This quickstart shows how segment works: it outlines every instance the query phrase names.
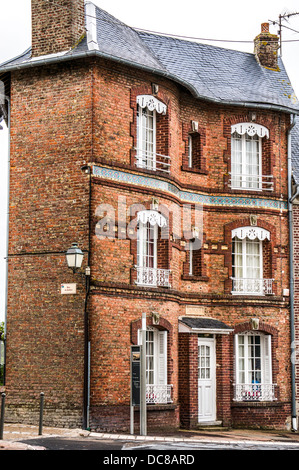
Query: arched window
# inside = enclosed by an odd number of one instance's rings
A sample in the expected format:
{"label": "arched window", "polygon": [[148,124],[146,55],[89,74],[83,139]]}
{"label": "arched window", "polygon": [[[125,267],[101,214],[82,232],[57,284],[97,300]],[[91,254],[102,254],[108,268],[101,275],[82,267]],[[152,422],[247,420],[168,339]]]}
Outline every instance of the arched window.
{"label": "arched window", "polygon": [[273,190],[273,181],[271,175],[263,175],[262,164],[262,140],[269,137],[269,132],[267,128],[261,125],[253,123],[241,123],[231,126],[231,185],[232,189],[261,190],[265,189],[269,190]]}
{"label": "arched window", "polygon": [[153,210],[145,210],[139,212],[137,215],[138,226],[137,227],[137,284],[140,285],[156,287],[160,286],[169,287],[169,270],[158,268],[158,229],[167,226],[167,222],[164,216],[158,212]]}
{"label": "arched window", "polygon": [[250,331],[235,335],[235,400],[240,401],[266,401],[274,399],[274,386],[272,383],[272,368],[271,345],[271,335],[253,331]]}
{"label": "arched window", "polygon": [[260,227],[249,226],[237,228],[232,231],[232,272],[233,288],[232,293],[236,294],[251,295],[263,295],[272,293],[272,279],[265,279],[263,276],[263,242],[270,239],[270,232]]}
{"label": "arched window", "polygon": [[167,109],[166,105],[160,101],[155,97],[151,95],[139,95],[137,98],[137,142],[136,165],[141,168],[156,171],[156,170],[169,173],[170,165],[170,157],[162,154],[162,149],[160,148],[158,135],[160,135],[161,120],[159,116],[166,115]]}

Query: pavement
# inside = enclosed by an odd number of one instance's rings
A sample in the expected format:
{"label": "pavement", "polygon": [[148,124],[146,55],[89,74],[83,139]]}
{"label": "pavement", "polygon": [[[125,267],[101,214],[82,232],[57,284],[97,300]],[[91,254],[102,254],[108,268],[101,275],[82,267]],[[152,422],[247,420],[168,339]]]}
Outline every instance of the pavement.
{"label": "pavement", "polygon": [[23,441],[34,438],[35,439],[47,437],[84,438],[89,438],[107,440],[122,440],[132,442],[175,442],[235,443],[246,443],[253,441],[257,443],[284,443],[290,445],[294,444],[299,445],[299,432],[238,429],[212,428],[202,429],[197,431],[179,430],[165,434],[153,434],[149,433],[147,436],[133,435],[123,433],[117,434],[112,434],[101,432],[95,432],[78,429],[73,429],[50,427],[43,427],[41,436],[39,436],[39,430],[38,426],[22,424],[4,423],[3,440],[0,440],[0,450],[46,450],[43,446],[33,446]]}

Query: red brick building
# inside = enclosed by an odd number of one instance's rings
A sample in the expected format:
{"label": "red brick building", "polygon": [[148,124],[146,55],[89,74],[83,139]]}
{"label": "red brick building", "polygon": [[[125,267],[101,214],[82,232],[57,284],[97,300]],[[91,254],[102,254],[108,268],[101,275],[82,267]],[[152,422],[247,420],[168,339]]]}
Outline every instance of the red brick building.
{"label": "red brick building", "polygon": [[[288,428],[294,415],[290,345],[291,341],[288,184],[288,146],[292,119],[299,109],[281,59],[277,55],[278,41],[265,24],[254,42],[255,53],[250,54],[142,32],[128,27],[89,2],[81,0],[46,2],[32,0],[32,49],[0,67],[0,80],[4,83],[10,111],[10,222],[8,264],[8,294],[6,350],[6,414],[12,421],[36,421],[39,393],[45,393],[45,423],[114,431],[130,429],[130,347],[139,343],[143,312],[147,317],[147,354],[146,363],[148,428],[181,426],[191,428],[204,424]],[[78,273],[67,268],[65,253],[75,241],[84,254],[83,266]]]}

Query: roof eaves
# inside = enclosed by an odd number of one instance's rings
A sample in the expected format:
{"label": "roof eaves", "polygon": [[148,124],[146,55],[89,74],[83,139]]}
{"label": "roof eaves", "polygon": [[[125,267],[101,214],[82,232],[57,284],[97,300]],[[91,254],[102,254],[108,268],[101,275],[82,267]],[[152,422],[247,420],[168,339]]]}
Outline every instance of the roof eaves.
{"label": "roof eaves", "polygon": [[13,59],[0,64],[0,73],[11,72],[18,70],[46,65],[74,60],[84,59],[90,57],[96,57],[103,58],[127,65],[159,75],[174,81],[189,90],[194,97],[201,100],[217,104],[221,104],[231,106],[237,106],[249,108],[253,108],[277,111],[292,114],[299,114],[299,108],[282,104],[247,101],[222,100],[221,98],[207,96],[200,94],[193,84],[174,74],[162,67],[158,69],[148,65],[110,54],[94,49],[82,51],[76,53],[76,49],[58,54],[52,54],[50,55],[27,59],[21,62],[17,60],[29,53],[31,49],[27,49],[23,54]]}

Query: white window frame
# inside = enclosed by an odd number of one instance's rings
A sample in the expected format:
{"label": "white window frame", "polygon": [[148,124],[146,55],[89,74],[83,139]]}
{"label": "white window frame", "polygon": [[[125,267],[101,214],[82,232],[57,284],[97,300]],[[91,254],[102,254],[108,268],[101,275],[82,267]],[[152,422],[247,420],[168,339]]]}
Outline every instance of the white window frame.
{"label": "white window frame", "polygon": [[189,241],[189,275],[192,276],[193,274],[193,245],[192,241]]}
{"label": "white window frame", "polygon": [[[167,385],[167,331],[148,326],[146,332],[146,381],[147,385]],[[141,344],[141,330],[138,330],[138,344]]]}
{"label": "white window frame", "polygon": [[[235,236],[233,239],[234,254],[234,264],[236,261],[236,257],[241,255],[242,259],[242,265],[238,266],[235,264],[232,266],[235,268],[234,277],[236,278],[251,279],[251,277],[247,276],[248,271],[251,267],[249,262],[248,257],[253,256],[251,253],[248,253],[250,245],[251,247],[253,243],[259,246],[259,251],[257,255],[259,259],[259,264],[254,268],[259,271],[259,276],[252,277],[255,279],[263,279],[263,250],[262,241],[256,238],[253,241],[246,237],[242,240]],[[242,247],[241,254],[236,252],[235,248],[236,246],[236,242]],[[242,276],[237,276],[236,271],[238,268],[242,270]]]}
{"label": "white window frame", "polygon": [[[157,164],[156,142],[156,133],[157,113],[165,115],[167,111],[167,106],[152,95],[139,95],[137,98],[137,166],[143,168],[155,171]],[[162,170],[169,172],[168,163],[167,165],[167,169]]]}
{"label": "white window frame", "polygon": [[[274,399],[274,391],[272,379],[272,363],[271,340],[271,335],[265,334],[261,332],[248,331],[235,335],[235,384],[236,388],[235,399],[239,400],[262,401]],[[254,344],[258,337],[260,344]],[[260,349],[259,356],[255,353]]]}
{"label": "white window frame", "polygon": [[[158,229],[158,225],[156,224],[153,225],[148,221],[144,223],[139,220],[138,224],[137,235],[137,266],[140,267],[157,269],[157,249]],[[151,244],[153,250],[151,255]],[[149,262],[152,257],[152,263]]]}
{"label": "white window frame", "polygon": [[170,287],[169,277],[170,273],[170,269],[161,269],[157,267],[158,261],[158,254],[157,250],[158,240],[158,232],[159,228],[167,227],[167,222],[164,216],[158,212],[153,210],[145,210],[139,212],[137,215],[138,226],[137,227],[137,264],[135,267],[137,270],[137,279],[136,283],[139,285],[155,287],[159,286]]}
{"label": "white window frame", "polygon": [[188,137],[188,167],[191,168],[192,168],[193,162],[192,145],[193,147],[193,139],[191,134],[189,134]]}
{"label": "white window frame", "polygon": [[144,168],[152,170],[156,170],[156,110],[149,110],[148,107],[143,108],[139,105],[137,105],[137,162],[138,166]]}
{"label": "white window frame", "polygon": [[[250,135],[246,133],[241,135],[236,131],[231,137],[231,185],[232,189],[258,190],[262,190],[262,138],[257,135]],[[254,165],[249,162],[249,154],[247,150],[247,143],[257,141],[258,147],[258,151],[251,157],[257,159],[257,163]],[[237,140],[241,142],[241,160],[235,148]],[[241,168],[236,172],[235,167]],[[252,169],[251,173],[248,169]]]}

